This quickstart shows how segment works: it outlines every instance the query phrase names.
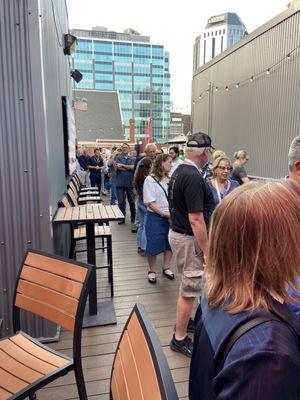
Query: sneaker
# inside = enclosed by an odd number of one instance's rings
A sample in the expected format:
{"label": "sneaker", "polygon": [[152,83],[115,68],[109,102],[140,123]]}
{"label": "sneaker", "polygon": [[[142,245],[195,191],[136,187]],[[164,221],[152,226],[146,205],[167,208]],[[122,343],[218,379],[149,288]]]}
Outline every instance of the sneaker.
{"label": "sneaker", "polygon": [[175,333],[170,343],[170,348],[174,351],[178,352],[190,358],[192,357],[193,347],[193,342],[191,338],[187,336],[182,340],[176,340],[175,337]]}

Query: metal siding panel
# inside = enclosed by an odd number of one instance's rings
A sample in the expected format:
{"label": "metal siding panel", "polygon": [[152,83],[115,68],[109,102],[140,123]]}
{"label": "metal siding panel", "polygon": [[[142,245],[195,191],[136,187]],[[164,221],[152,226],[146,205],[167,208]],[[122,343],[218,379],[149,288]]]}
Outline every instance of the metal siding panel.
{"label": "metal siding panel", "polygon": [[[70,70],[67,57],[63,55],[62,49],[54,45],[53,34],[53,24],[51,24],[51,2],[44,0],[0,0],[0,73],[5,79],[0,80],[0,144],[2,151],[0,163],[0,317],[5,319],[0,332],[0,337],[12,330],[11,306],[17,271],[27,246],[48,250],[53,248],[53,243],[57,238],[52,236],[50,210],[55,211],[57,202],[66,186],[64,174],[62,137],[63,137],[61,114],[61,96],[71,96]],[[35,336],[53,336],[56,331],[56,327],[39,318],[27,315],[23,317],[24,329]],[[34,30],[40,25],[43,33],[52,39],[53,45],[48,47],[43,57],[39,59],[40,37]],[[59,18],[64,33],[68,32],[68,22],[65,1],[55,0]],[[56,234],[60,239],[56,247],[56,251],[66,255],[69,235],[66,228],[60,228]],[[46,18],[40,23],[38,19],[40,4]],[[56,60],[55,66],[49,61]],[[43,64],[46,71],[41,70]]]}
{"label": "metal siding panel", "polygon": [[[299,110],[300,103],[299,98],[300,77],[299,70],[299,58],[300,50],[289,60],[284,60],[268,77],[265,73],[268,67],[274,64],[294,49],[300,43],[299,18],[299,10],[295,10],[294,14],[283,13],[281,22],[276,16],[276,24],[272,27],[268,22],[265,31],[260,27],[260,35],[254,37],[250,36],[247,43],[237,47],[226,55],[216,60],[208,66],[199,70],[194,76],[192,99],[197,98],[209,80],[214,86],[223,87],[231,83],[241,82],[246,79],[263,71],[262,75],[253,82],[237,88],[233,87],[229,92],[223,91],[213,92],[212,134],[214,146],[225,150],[232,159],[234,151],[241,149],[249,151],[251,157],[247,170],[250,175],[269,177],[283,177],[287,172],[287,154],[289,145],[293,137],[299,134],[300,117]],[[206,102],[208,95],[193,106],[193,132],[205,129],[203,122],[207,117],[208,110]]]}

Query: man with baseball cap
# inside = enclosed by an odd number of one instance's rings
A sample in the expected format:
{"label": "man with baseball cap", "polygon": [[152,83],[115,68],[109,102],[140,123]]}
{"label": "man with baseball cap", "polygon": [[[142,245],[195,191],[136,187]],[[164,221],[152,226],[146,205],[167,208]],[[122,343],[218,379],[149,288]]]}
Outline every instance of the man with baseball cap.
{"label": "man with baseball cap", "polygon": [[210,137],[204,133],[196,133],[189,136],[185,152],[185,160],[175,171],[170,179],[168,196],[169,197],[171,229],[169,233],[169,241],[175,258],[178,271],[181,277],[181,283],[177,307],[175,332],[170,344],[171,349],[191,358],[193,347],[193,342],[186,333],[194,331],[193,321],[190,319],[193,307],[194,299],[201,297],[203,266],[205,262],[207,251],[207,231],[210,217],[214,208],[214,200],[210,189],[203,178],[200,170],[208,161],[212,146]]}

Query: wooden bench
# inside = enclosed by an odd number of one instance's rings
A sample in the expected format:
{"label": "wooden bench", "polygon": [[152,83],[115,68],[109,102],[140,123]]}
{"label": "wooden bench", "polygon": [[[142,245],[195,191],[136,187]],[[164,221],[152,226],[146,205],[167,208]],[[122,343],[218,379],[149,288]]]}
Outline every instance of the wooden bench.
{"label": "wooden bench", "polygon": [[110,400],[129,400],[133,399],[154,400],[178,400],[178,396],[168,364],[160,343],[155,331],[143,306],[136,304],[128,319],[118,344],[113,364],[110,383]]}
{"label": "wooden bench", "polygon": [[[74,370],[80,400],[88,400],[83,374],[81,359],[81,339],[82,323],[86,300],[91,281],[91,266],[39,251],[29,250],[24,259],[20,269],[16,285],[13,306],[13,326],[15,334],[4,339],[0,340],[0,400],[23,399],[27,397],[34,398],[36,391],[72,370]],[[49,348],[20,330],[20,310],[25,310],[49,320],[73,332],[73,358],[61,354]]]}

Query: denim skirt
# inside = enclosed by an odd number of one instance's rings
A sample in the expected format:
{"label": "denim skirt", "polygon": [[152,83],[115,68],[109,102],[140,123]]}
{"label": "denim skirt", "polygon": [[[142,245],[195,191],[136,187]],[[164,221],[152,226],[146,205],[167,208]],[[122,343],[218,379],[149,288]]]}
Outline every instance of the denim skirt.
{"label": "denim skirt", "polygon": [[171,249],[168,239],[169,226],[169,222],[167,218],[161,216],[153,212],[147,211],[146,223],[145,227],[147,243],[146,246],[146,254],[152,256],[157,255]]}

